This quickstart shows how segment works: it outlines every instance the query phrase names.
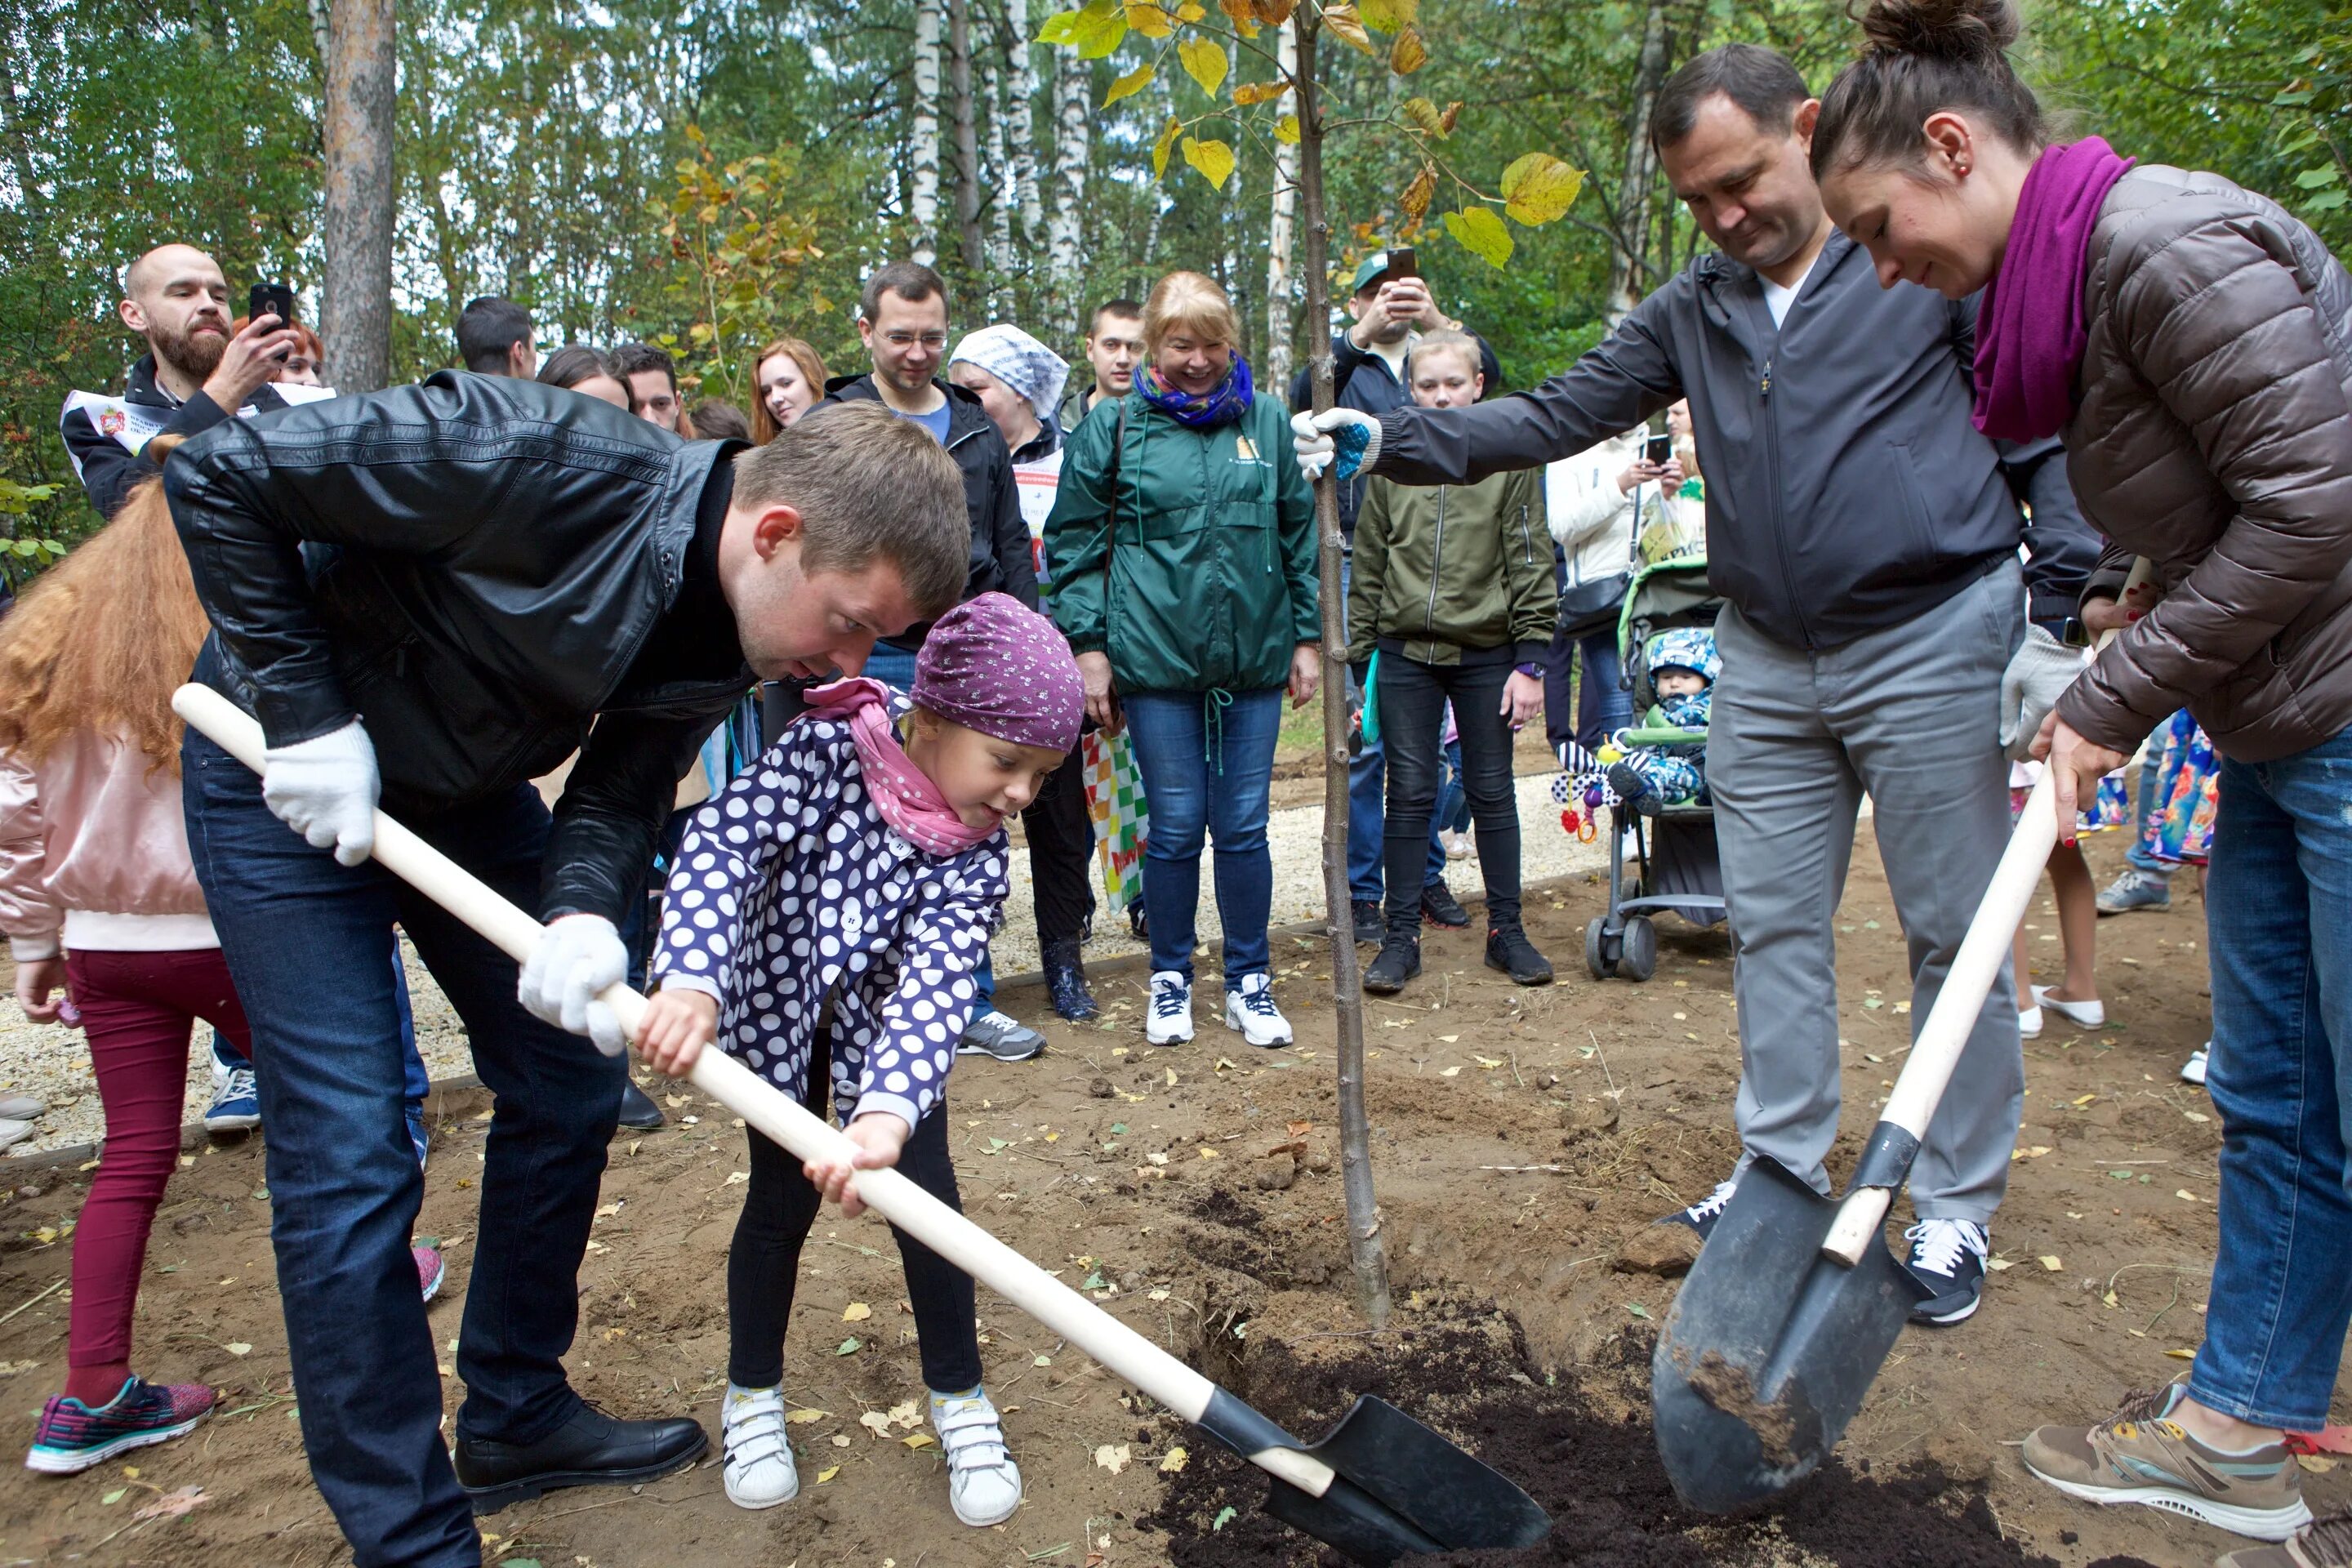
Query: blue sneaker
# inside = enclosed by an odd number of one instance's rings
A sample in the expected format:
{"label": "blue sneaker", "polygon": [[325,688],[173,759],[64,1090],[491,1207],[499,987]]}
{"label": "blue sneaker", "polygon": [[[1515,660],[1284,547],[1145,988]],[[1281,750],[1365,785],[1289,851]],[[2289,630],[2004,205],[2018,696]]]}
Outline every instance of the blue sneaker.
{"label": "blue sneaker", "polygon": [[249,1061],[228,1054],[216,1034],[213,1042],[211,1069],[213,1098],[202,1120],[208,1132],[248,1131],[260,1126],[261,1120],[254,1070]]}
{"label": "blue sneaker", "polygon": [[2102,915],[2115,915],[2140,910],[2167,910],[2170,907],[2168,879],[2135,868],[2128,868],[2095,897],[2097,912]]}

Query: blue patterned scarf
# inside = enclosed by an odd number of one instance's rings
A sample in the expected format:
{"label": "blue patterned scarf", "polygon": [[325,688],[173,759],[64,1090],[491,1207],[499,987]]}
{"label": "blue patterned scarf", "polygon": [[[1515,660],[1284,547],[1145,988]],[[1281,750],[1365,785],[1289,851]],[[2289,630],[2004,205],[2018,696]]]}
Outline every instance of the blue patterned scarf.
{"label": "blue patterned scarf", "polygon": [[1208,393],[1197,395],[1181,392],[1163,380],[1153,367],[1146,366],[1137,372],[1135,385],[1147,403],[1190,428],[1205,429],[1242,420],[1253,405],[1254,392],[1252,377],[1245,359],[1236,352],[1225,377]]}

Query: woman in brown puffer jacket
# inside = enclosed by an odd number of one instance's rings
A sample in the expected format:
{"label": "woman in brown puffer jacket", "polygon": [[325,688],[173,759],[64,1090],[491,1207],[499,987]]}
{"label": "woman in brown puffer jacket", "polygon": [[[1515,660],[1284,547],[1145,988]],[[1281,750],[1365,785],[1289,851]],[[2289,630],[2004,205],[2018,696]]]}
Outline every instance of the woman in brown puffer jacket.
{"label": "woman in brown puffer jacket", "polygon": [[[2189,1380],[2094,1428],[2043,1427],[2024,1445],[2028,1467],[2063,1491],[2098,1502],[2146,1502],[2273,1541],[2309,1521],[2284,1432],[2325,1426],[2352,1305],[2352,279],[2309,229],[2277,205],[2213,174],[2129,163],[2096,138],[2051,146],[2036,103],[2005,57],[2018,31],[2012,0],[1874,0],[1863,22],[1869,46],[1824,96],[1810,153],[1830,214],[1874,258],[1886,287],[1910,280],[1958,299],[1979,289],[1976,424],[1994,437],[2064,437],[2074,492],[2112,542],[2111,563],[2145,555],[2155,566],[2153,609],[2117,616],[2118,574],[2093,584],[2084,619],[2130,622],[2061,700],[2042,736],[2060,784],[2059,819],[2172,710],[2188,706],[2224,758],[2208,894],[2214,1031],[2208,1085],[2222,1120],[2221,1237],[2202,1342]],[[2233,1553],[2233,1568],[2352,1563],[2352,1519],[2313,1525],[2285,1552]]]}

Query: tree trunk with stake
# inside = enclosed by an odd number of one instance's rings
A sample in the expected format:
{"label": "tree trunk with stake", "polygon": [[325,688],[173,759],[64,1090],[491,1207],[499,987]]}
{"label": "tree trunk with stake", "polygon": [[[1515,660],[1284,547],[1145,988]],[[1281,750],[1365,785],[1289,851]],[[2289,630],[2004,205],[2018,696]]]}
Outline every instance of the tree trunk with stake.
{"label": "tree trunk with stake", "polygon": [[[1384,1250],[1370,1161],[1369,1125],[1364,1104],[1364,1043],[1362,994],[1348,878],[1349,725],[1345,605],[1341,586],[1342,540],[1335,480],[1328,469],[1315,483],[1321,611],[1326,786],[1322,859],[1331,947],[1341,1157],[1347,1222],[1359,1309],[1372,1327],[1384,1327],[1391,1310]],[[1316,62],[1319,23],[1312,8],[1301,5],[1291,18],[1297,39],[1297,90],[1299,131],[1298,161],[1305,251],[1306,314],[1314,346],[1310,365],[1313,407],[1318,413],[1333,407],[1335,374],[1328,326],[1328,225],[1323,181],[1322,132]]]}

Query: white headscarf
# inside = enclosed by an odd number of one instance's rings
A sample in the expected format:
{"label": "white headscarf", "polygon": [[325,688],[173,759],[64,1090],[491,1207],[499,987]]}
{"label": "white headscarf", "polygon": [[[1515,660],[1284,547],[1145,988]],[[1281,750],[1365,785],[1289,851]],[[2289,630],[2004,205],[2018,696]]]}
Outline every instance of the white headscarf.
{"label": "white headscarf", "polygon": [[949,363],[969,362],[994,376],[1031,405],[1042,424],[1052,424],[1068,374],[1068,363],[1036,338],[1016,326],[999,322],[969,334],[955,346]]}

